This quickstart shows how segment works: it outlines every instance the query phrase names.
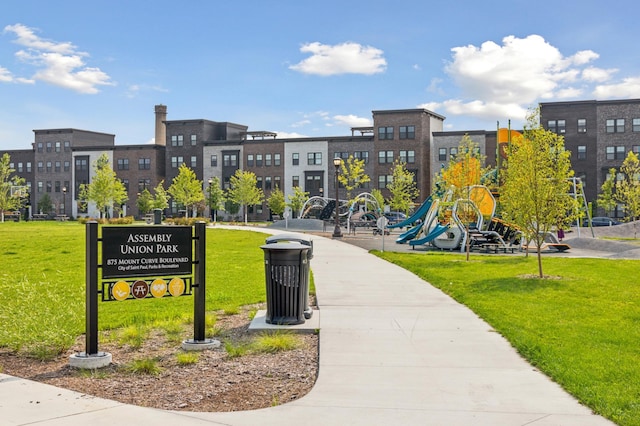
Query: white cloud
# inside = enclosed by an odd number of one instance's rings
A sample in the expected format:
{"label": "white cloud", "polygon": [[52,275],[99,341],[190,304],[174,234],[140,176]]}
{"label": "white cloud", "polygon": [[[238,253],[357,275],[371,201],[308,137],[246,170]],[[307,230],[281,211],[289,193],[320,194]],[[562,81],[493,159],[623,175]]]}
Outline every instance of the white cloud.
{"label": "white cloud", "polygon": [[311,53],[311,56],[296,64],[289,67],[290,69],[304,73],[325,76],[344,74],[360,74],[369,75],[384,72],[387,64],[383,56],[383,51],[369,46],[363,46],[356,43],[348,42],[332,46],[316,42],[303,45],[299,50],[304,53]]}
{"label": "white cloud", "polygon": [[606,85],[600,85],[595,88],[593,92],[594,96],[598,99],[617,98],[633,98],[640,97],[640,77],[631,77],[623,79],[621,83]]}
{"label": "white cloud", "polygon": [[76,51],[76,46],[69,42],[60,43],[40,38],[35,34],[34,30],[21,24],[5,26],[4,32],[14,33],[17,37],[15,43],[26,48],[15,53],[16,58],[37,68],[31,79],[17,77],[14,81],[25,83],[32,83],[36,81],[42,81],[57,86],[69,89],[85,94],[94,94],[99,92],[98,86],[113,85],[109,76],[99,68],[86,66],[83,57],[87,57],[88,53]]}
{"label": "white cloud", "polygon": [[614,73],[618,72],[618,69],[613,68],[611,69],[605,69],[594,67],[588,67],[582,71],[582,78],[589,82],[604,82],[610,80]]}
{"label": "white cloud", "polygon": [[352,127],[365,127],[373,125],[372,120],[354,115],[350,114],[351,115],[337,115],[333,116],[333,120],[335,121],[335,125],[338,125]]}
{"label": "white cloud", "polygon": [[[461,91],[461,95],[456,99],[451,99],[436,103],[424,104],[426,108],[444,115],[467,115],[481,119],[514,118],[523,120],[529,107],[543,100],[575,98],[582,95],[589,83],[606,81],[618,70],[597,68],[588,64],[599,58],[598,54],[590,50],[583,50],[567,57],[542,37],[534,34],[521,38],[512,35],[502,38],[502,45],[489,40],[478,46],[470,45],[451,48],[452,60],[446,65],[445,70]],[[432,92],[441,84],[434,78],[427,89]]]}

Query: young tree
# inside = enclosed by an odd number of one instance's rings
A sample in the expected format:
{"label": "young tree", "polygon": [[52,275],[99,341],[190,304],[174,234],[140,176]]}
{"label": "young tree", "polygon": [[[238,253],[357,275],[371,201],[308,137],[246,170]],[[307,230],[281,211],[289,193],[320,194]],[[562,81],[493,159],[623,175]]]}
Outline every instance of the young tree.
{"label": "young tree", "polygon": [[380,214],[383,211],[385,203],[384,197],[382,193],[379,189],[375,188],[371,190],[371,194],[378,204],[379,209],[376,213]]}
{"label": "young tree", "polygon": [[267,201],[268,206],[273,214],[281,216],[284,212],[286,205],[284,194],[280,188],[276,186],[276,187],[271,193]]}
{"label": "young tree", "polygon": [[610,216],[612,211],[614,210],[617,204],[614,193],[617,172],[615,168],[611,168],[608,173],[606,179],[601,188],[601,191],[597,198],[598,207],[602,207],[605,211],[607,216]]}
{"label": "young tree", "polygon": [[22,206],[23,198],[12,193],[11,189],[15,186],[20,186],[24,184],[24,179],[14,175],[15,170],[10,167],[10,157],[8,153],[5,153],[0,159],[0,221],[4,223],[4,213],[7,211],[11,211],[19,209]]}
{"label": "young tree", "polygon": [[365,161],[361,159],[357,159],[350,155],[347,160],[341,162],[341,172],[338,176],[338,181],[346,190],[346,197],[350,204],[352,200],[352,191],[357,188],[359,188],[371,180],[369,176],[365,172]]}
{"label": "young tree", "polygon": [[183,163],[180,167],[178,175],[174,179],[167,191],[175,201],[185,207],[185,209],[191,209],[194,215],[196,214],[198,203],[204,200],[204,194],[202,188],[202,182],[197,179],[195,172]]}
{"label": "young tree", "polygon": [[539,278],[544,278],[543,272],[541,250],[547,235],[555,226],[572,221],[577,215],[577,201],[570,195],[571,183],[569,179],[573,174],[570,161],[570,152],[565,150],[563,137],[542,128],[538,123],[539,114],[535,112],[527,117],[527,124],[522,137],[512,143],[508,153],[508,166],[504,173],[504,182],[500,197],[505,218],[520,227],[528,240],[536,244],[537,249]]}
{"label": "young tree", "polygon": [[220,179],[217,177],[213,177],[210,184],[207,189],[207,193],[208,203],[209,207],[213,213],[213,221],[216,222],[217,218],[217,211],[224,208],[225,196],[224,192],[220,184]]}
{"label": "young tree", "polygon": [[304,204],[309,198],[309,193],[302,190],[302,188],[296,185],[293,189],[293,193],[288,195],[288,201],[287,206],[291,209],[292,213],[292,218],[296,218],[299,213],[304,205]]}
{"label": "young tree", "polygon": [[144,215],[148,213],[152,210],[153,206],[153,198],[149,190],[145,188],[139,195],[136,202],[138,209],[140,215]]}
{"label": "young tree", "polygon": [[94,202],[101,218],[108,213],[109,208],[118,207],[128,199],[126,189],[123,183],[117,177],[109,162],[107,154],[103,154],[94,162],[93,166],[95,173],[89,184],[81,185],[80,189],[79,198],[85,202]]}
{"label": "young tree", "polygon": [[257,180],[256,175],[252,172],[238,169],[230,180],[230,187],[228,193],[231,200],[243,207],[245,224],[247,224],[248,206],[262,203],[264,196],[262,189],[257,187]]}
{"label": "young tree", "polygon": [[161,180],[158,184],[154,189],[154,194],[152,202],[152,208],[164,210],[169,207],[169,199],[170,197],[164,187],[164,180]]}
{"label": "young tree", "polygon": [[53,203],[51,197],[46,193],[42,195],[42,196],[38,202],[38,203],[37,207],[39,212],[46,214],[50,213],[53,209]]}
{"label": "young tree", "polygon": [[[625,219],[629,221],[636,221],[640,216],[640,161],[638,157],[634,152],[630,151],[620,168],[621,179],[616,182],[615,200],[622,204],[625,214]],[[634,234],[634,237],[637,237],[637,230]]]}
{"label": "young tree", "polygon": [[414,202],[414,199],[420,194],[414,179],[414,174],[410,172],[406,169],[406,163],[396,160],[391,170],[392,176],[392,182],[387,185],[387,189],[390,191],[391,195],[389,199],[389,205],[394,210],[408,213]]}

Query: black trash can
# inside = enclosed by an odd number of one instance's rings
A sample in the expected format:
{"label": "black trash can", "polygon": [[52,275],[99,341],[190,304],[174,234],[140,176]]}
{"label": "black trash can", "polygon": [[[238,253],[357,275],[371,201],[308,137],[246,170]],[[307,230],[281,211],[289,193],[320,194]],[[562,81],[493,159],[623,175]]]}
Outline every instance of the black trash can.
{"label": "black trash can", "polygon": [[154,209],[154,225],[161,225],[162,223],[162,210],[160,209]]}
{"label": "black trash can", "polygon": [[308,304],[308,288],[309,266],[308,255],[309,247],[297,242],[280,242],[276,244],[266,244],[260,247],[264,250],[265,266],[266,296],[267,302],[266,322],[270,324],[287,325],[301,324],[305,322],[304,311]]}
{"label": "black trash can", "polygon": [[[310,260],[313,258],[313,240],[305,235],[289,234],[279,234],[270,236],[266,240],[266,244],[280,243],[285,242],[297,242],[304,245],[308,246],[310,248],[308,252],[307,259]],[[309,304],[309,273],[307,276],[307,294],[305,300],[305,304],[304,315],[305,319],[309,319],[313,316],[313,311]],[[308,270],[310,273],[310,265],[308,265]]]}

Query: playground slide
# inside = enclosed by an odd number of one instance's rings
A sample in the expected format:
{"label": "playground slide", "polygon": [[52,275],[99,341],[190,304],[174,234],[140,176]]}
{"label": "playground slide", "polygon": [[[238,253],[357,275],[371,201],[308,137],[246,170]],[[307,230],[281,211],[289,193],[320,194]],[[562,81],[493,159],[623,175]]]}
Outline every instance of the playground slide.
{"label": "playground slide", "polygon": [[432,241],[433,240],[448,230],[450,226],[446,225],[437,224],[429,233],[428,235],[422,238],[409,241],[410,246],[422,245]]}
{"label": "playground slide", "polygon": [[417,225],[412,228],[398,236],[397,240],[396,238],[396,243],[402,244],[406,242],[415,238],[423,227],[423,223]]}
{"label": "playground slide", "polygon": [[412,225],[418,220],[423,218],[428,211],[431,205],[433,198],[431,194],[422,204],[416,211],[415,213],[405,220],[392,225],[388,225],[387,228],[391,229],[396,228],[400,228]]}

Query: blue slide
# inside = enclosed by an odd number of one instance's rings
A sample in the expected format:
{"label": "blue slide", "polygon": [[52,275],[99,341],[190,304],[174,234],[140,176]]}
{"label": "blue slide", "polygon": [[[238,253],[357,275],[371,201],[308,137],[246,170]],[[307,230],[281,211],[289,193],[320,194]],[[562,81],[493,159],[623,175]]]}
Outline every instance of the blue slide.
{"label": "blue slide", "polygon": [[445,225],[437,224],[433,230],[426,236],[422,238],[409,241],[409,244],[412,246],[425,244],[433,240],[443,233],[448,230],[449,226]]}
{"label": "blue slide", "polygon": [[389,229],[406,227],[407,226],[412,225],[418,220],[423,218],[428,211],[431,205],[433,198],[431,194],[422,204],[416,211],[413,215],[403,221],[397,223],[392,225],[388,225],[387,228]]}
{"label": "blue slide", "polygon": [[421,223],[417,225],[398,236],[397,240],[396,238],[396,243],[397,243],[401,244],[413,239],[417,236],[424,224]]}

